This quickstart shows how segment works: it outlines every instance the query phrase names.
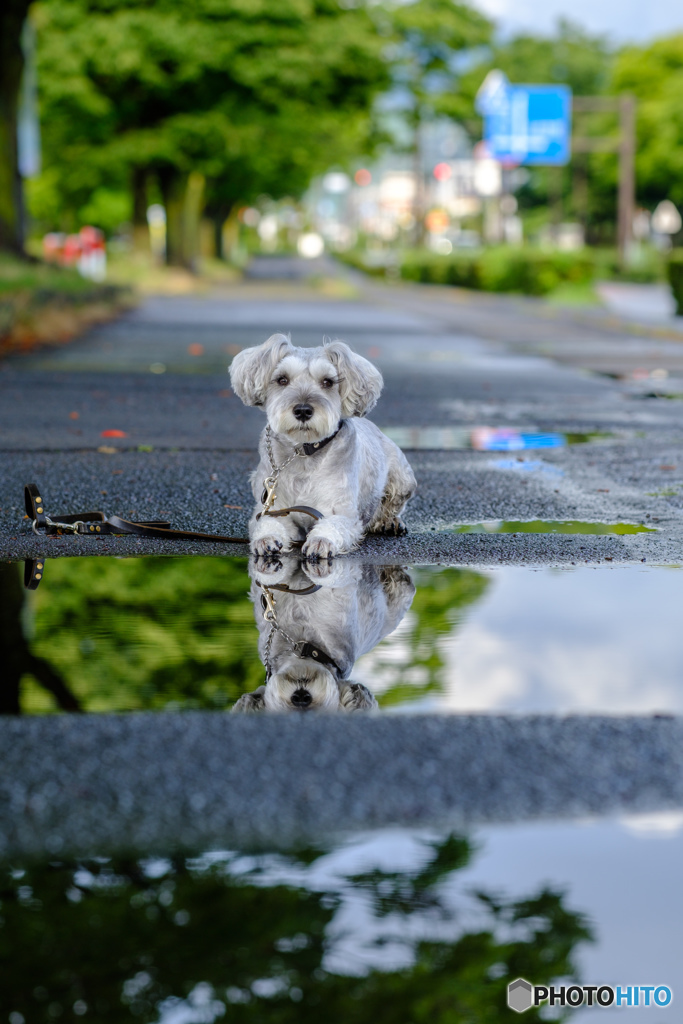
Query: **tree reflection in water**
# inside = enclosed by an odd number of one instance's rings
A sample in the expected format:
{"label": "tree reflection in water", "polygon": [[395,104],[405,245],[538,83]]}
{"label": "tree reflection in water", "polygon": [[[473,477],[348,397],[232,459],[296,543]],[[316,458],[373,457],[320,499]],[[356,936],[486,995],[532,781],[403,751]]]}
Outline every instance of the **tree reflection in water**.
{"label": "tree reflection in water", "polygon": [[[37,592],[23,591],[20,583],[21,565],[0,565],[0,604],[5,610],[5,628],[0,627],[0,662],[13,670],[0,691],[0,709],[6,712],[59,710],[112,711],[152,709],[226,708],[263,683],[265,672],[260,660],[246,559],[206,557],[151,557],[118,559],[100,557],[49,559]],[[379,704],[386,707],[442,691],[446,683],[442,639],[456,629],[466,608],[483,596],[490,579],[465,569],[411,569],[417,591],[410,610],[396,634],[381,643],[372,658],[368,687],[379,681]]]}
{"label": "tree reflection in water", "polygon": [[[578,943],[592,938],[585,916],[566,907],[566,894],[546,888],[521,901],[460,889],[453,899],[457,871],[469,863],[474,851],[471,841],[458,835],[425,845],[420,865],[395,873],[378,868],[358,874],[324,872],[325,852],[310,850],[292,856],[221,854],[142,861],[105,859],[81,864],[54,863],[3,871],[0,937],[0,1009],[3,1019],[38,1024],[77,1017],[114,1024],[129,1020],[170,1024],[209,1022],[224,1017],[239,1022],[375,1021],[486,1024],[518,1018],[506,1007],[506,984],[520,975],[538,983],[575,975],[574,956]],[[384,943],[395,943],[398,933],[404,953],[391,963],[376,961]],[[346,970],[337,963],[340,942],[357,953]],[[364,904],[366,917],[354,936],[354,907]],[[533,1009],[527,1019],[539,1019]]]}

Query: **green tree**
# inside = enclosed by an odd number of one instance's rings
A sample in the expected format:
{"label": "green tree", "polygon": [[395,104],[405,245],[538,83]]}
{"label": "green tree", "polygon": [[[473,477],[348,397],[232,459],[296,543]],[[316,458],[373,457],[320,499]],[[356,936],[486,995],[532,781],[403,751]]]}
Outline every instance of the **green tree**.
{"label": "green tree", "polygon": [[[378,672],[391,676],[392,685],[378,698],[382,708],[427,696],[443,694],[447,683],[445,676],[446,666],[444,643],[450,640],[454,631],[463,620],[465,610],[482,597],[489,585],[489,578],[481,573],[452,568],[437,569],[419,569],[412,572],[417,590],[407,617],[408,628],[400,641],[390,639],[379,645],[375,654]],[[408,649],[400,664],[390,657],[385,663],[383,652],[396,642],[405,643]]]}
{"label": "green tree", "polygon": [[[607,38],[599,34],[592,34],[568,19],[559,19],[554,33],[550,37],[521,32],[507,40],[497,42],[481,54],[481,59],[461,76],[459,96],[443,98],[445,112],[460,116],[474,138],[481,138],[483,129],[482,120],[475,112],[475,97],[487,74],[495,68],[503,71],[512,83],[564,84],[570,87],[574,95],[580,96],[605,94],[609,89],[614,50]],[[600,160],[575,156],[573,161],[579,175],[578,188],[573,186],[569,170],[562,168],[530,168],[528,182],[519,190],[518,199],[523,210],[545,212],[549,203],[574,202],[576,214],[613,224],[615,213],[616,161],[613,156]],[[586,210],[585,179],[589,170],[591,178],[590,212]],[[602,118],[596,128],[609,130],[614,125]],[[582,121],[582,133],[591,129]]]}
{"label": "green tree", "polygon": [[18,714],[20,710],[20,691],[22,679],[28,675],[53,696],[59,707],[67,711],[80,711],[79,703],[50,662],[36,654],[32,649],[24,630],[23,617],[26,594],[23,588],[17,564],[0,563],[0,664],[2,668],[2,680],[0,684],[0,714]]}
{"label": "green tree", "polygon": [[683,207],[683,32],[656,41],[646,46],[628,46],[619,53],[615,62],[611,83],[611,92],[631,92],[637,98],[637,140],[636,163],[637,194],[640,201],[651,207],[664,198],[670,199],[678,205]]}
{"label": "green tree", "polygon": [[[104,1024],[135,1020],[148,1024],[159,1020],[161,1003],[195,1002],[195,1020],[218,1020],[227,1011],[234,1024],[314,1024],[322,1019],[370,1024],[376,1020],[422,1024],[507,1024],[518,1018],[506,1005],[506,985],[519,976],[545,981],[575,976],[574,956],[577,945],[592,938],[584,915],[567,907],[566,894],[546,888],[521,900],[481,893],[474,896],[480,928],[471,931],[455,916],[445,894],[474,854],[473,844],[463,836],[447,836],[431,845],[425,864],[396,873],[379,870],[353,877],[341,877],[327,890],[307,885],[306,868],[322,855],[315,849],[288,856],[252,858],[249,868],[238,854],[161,860],[105,859],[84,864],[52,863],[5,870],[0,881],[0,1009],[5,1019],[13,1012],[36,1024],[82,1012]],[[335,950],[335,913],[345,897],[367,906],[379,944],[392,939],[401,923],[409,967],[368,968],[360,977],[330,972],[324,957]],[[439,939],[419,941],[410,936],[425,933],[425,923],[438,923]],[[540,1021],[539,1010],[531,1008],[526,1019]]]}
{"label": "green tree", "polygon": [[[107,711],[173,708],[227,708],[238,696],[262,684],[264,671],[260,662],[245,560],[204,557],[156,558],[135,559],[83,558],[49,560],[39,589],[27,596],[30,637],[25,644],[36,662],[63,678],[85,711]],[[25,684],[31,677],[43,681],[27,661],[20,672]]]}
{"label": "green tree", "polygon": [[0,248],[22,254],[24,223],[22,186],[18,168],[17,133],[17,113],[21,80],[24,64],[21,42],[21,33],[31,0],[4,0],[0,14]]}
{"label": "green tree", "polygon": [[39,78],[47,182],[65,210],[64,226],[77,220],[78,212],[98,188],[129,190],[132,211],[140,218],[150,177],[157,181],[167,207],[168,261],[191,264],[196,252],[196,223],[207,195],[213,215],[223,218],[237,202],[248,201],[263,191],[276,197],[303,192],[313,174],[369,145],[372,132],[371,101],[388,80],[383,41],[364,7],[343,9],[335,0],[159,0],[152,6],[145,0],[43,0],[37,9]]}

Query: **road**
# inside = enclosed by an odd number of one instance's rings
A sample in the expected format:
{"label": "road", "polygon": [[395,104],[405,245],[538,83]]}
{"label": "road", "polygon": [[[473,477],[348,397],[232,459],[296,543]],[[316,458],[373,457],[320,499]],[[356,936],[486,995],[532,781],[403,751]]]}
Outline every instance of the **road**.
{"label": "road", "polygon": [[[683,556],[683,331],[674,324],[622,319],[606,310],[564,310],[539,301],[404,284],[381,284],[346,275],[316,288],[304,280],[252,281],[206,296],[148,298],[135,310],[67,345],[3,361],[0,368],[0,558],[51,555],[199,551],[199,544],[107,538],[35,538],[23,516],[22,485],[32,479],[41,485],[49,514],[95,508],[139,518],[168,517],[179,527],[245,536],[251,501],[247,480],[263,418],[259,410],[245,408],[230,391],[227,365],[237,350],[259,343],[276,330],[290,332],[295,343],[314,346],[325,336],[341,338],[381,367],[386,389],[371,418],[401,439],[418,479],[418,492],[407,507],[408,538],[368,540],[357,557],[377,562],[489,565],[642,561],[676,564]],[[470,447],[471,430],[482,427],[565,435],[569,442],[537,450],[489,451]],[[645,525],[649,532],[615,535],[497,532],[491,523],[531,521]],[[484,532],[456,533],[464,523]],[[203,553],[237,550],[216,544]]]}

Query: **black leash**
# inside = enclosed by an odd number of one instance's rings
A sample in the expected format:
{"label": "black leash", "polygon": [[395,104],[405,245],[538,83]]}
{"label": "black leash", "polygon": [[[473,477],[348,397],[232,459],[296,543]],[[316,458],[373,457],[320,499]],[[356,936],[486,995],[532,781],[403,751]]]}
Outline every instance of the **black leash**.
{"label": "black leash", "polygon": [[170,522],[158,520],[136,522],[125,520],[115,515],[108,517],[103,511],[93,511],[62,514],[53,519],[45,512],[45,504],[40,491],[36,484],[26,484],[24,490],[26,514],[31,519],[34,533],[49,536],[57,536],[69,533],[82,536],[115,535],[132,535],[152,538],[197,540],[236,543],[249,543],[248,538],[208,534],[199,532],[170,529]]}
{"label": "black leash", "polygon": [[[249,538],[223,535],[184,530],[171,529],[170,522],[158,520],[136,522],[127,520],[115,515],[108,516],[102,511],[62,514],[52,519],[46,514],[44,501],[36,484],[26,484],[24,490],[26,514],[31,519],[34,533],[49,536],[62,535],[66,533],[89,536],[108,535],[131,535],[159,539],[192,540],[229,543],[249,543]],[[277,517],[298,513],[306,514],[317,520],[323,519],[323,514],[310,506],[301,505],[279,510],[271,510],[262,514]]]}
{"label": "black leash", "polygon": [[[185,530],[172,529],[169,522],[164,520],[130,521],[115,515],[107,516],[102,510],[61,514],[52,518],[47,513],[41,491],[34,482],[24,486],[24,499],[27,518],[31,520],[33,532],[39,536],[61,536],[65,534],[94,537],[107,535],[144,537],[152,539],[189,540],[208,542],[249,544],[249,537],[239,537]],[[36,590],[42,578],[45,558],[25,561],[24,585],[27,589]],[[263,515],[281,517],[294,513],[306,514],[317,521],[323,519],[323,514],[310,506],[301,505],[279,510],[263,511]]]}

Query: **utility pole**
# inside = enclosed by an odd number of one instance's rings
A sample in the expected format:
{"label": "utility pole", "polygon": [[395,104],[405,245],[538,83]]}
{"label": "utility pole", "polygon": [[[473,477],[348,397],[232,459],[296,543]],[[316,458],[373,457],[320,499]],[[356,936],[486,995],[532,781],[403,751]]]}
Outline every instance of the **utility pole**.
{"label": "utility pole", "polygon": [[635,205],[635,98],[629,94],[624,94],[619,97],[620,141],[619,154],[618,219],[618,244],[621,263],[623,267],[628,259],[628,252],[633,236],[633,221]]}
{"label": "utility pole", "polygon": [[602,112],[619,113],[619,137],[601,136],[575,136],[572,140],[573,153],[616,152],[619,158],[617,233],[619,260],[623,269],[627,263],[629,246],[633,236],[632,229],[635,206],[635,151],[636,147],[635,126],[636,100],[630,93],[618,96],[593,96],[573,97],[573,109],[575,113],[595,113]]}

